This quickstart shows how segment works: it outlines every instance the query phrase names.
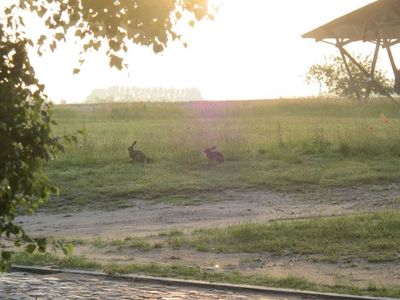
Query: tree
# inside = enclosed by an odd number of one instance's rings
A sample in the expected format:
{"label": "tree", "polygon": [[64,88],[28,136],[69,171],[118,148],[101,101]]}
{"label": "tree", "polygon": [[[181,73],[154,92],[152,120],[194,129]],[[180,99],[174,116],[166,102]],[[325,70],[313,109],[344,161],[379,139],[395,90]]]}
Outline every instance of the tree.
{"label": "tree", "polygon": [[[19,0],[17,5],[15,2],[5,8],[4,12],[6,19],[0,18],[0,245],[1,249],[0,270],[5,270],[9,264],[11,253],[3,248],[12,243],[17,246],[26,245],[26,250],[31,253],[36,250],[46,251],[46,239],[31,239],[20,225],[15,224],[14,220],[17,213],[22,211],[33,212],[57,190],[42,171],[43,164],[54,157],[63,147],[64,141],[72,141],[74,137],[56,137],[52,131],[52,126],[56,124],[52,116],[51,106],[44,92],[44,86],[39,83],[29,60],[28,49],[34,49],[40,56],[48,50],[55,51],[59,42],[66,40],[72,33],[80,41],[81,57],[80,63],[83,64],[85,52],[105,47],[110,66],[120,69],[124,68],[123,55],[132,43],[151,47],[156,53],[164,50],[171,40],[182,40],[181,36],[175,32],[174,26],[179,20],[187,22],[190,26],[194,26],[195,22],[207,17],[212,18],[209,12],[207,0],[61,0]],[[49,31],[33,41],[26,32],[25,22],[29,12],[41,20]],[[75,68],[73,73],[78,73],[80,68]]]}
{"label": "tree", "polygon": [[[211,19],[214,17],[209,13],[208,0],[78,0],[19,0],[19,5],[11,5],[5,10],[7,17],[7,24],[9,28],[14,27],[19,35],[23,37],[25,25],[24,21],[27,11],[39,17],[48,29],[47,33],[40,36],[34,44],[40,56],[46,48],[55,51],[58,42],[66,40],[70,33],[81,41],[81,64],[84,60],[84,53],[90,50],[98,50],[104,45],[109,58],[110,66],[121,69],[125,66],[123,62],[123,53],[127,53],[130,43],[151,47],[155,53],[162,52],[171,40],[180,40],[186,46],[181,37],[175,30],[175,25],[179,22],[187,22],[189,26],[194,27],[195,23],[207,17]],[[80,69],[76,68],[73,72],[78,73]]]}
{"label": "tree", "polygon": [[[43,93],[43,86],[39,84],[30,65],[24,41],[15,41],[3,31],[3,26],[0,26],[0,150],[0,244],[13,242],[17,246],[27,242],[27,252],[33,252],[37,247],[41,252],[46,248],[46,241],[42,239],[32,239],[26,235],[22,227],[14,223],[15,213],[25,210],[32,213],[55,189],[42,171],[43,162],[49,159],[58,151],[63,149],[61,139],[52,135],[51,128],[53,122],[50,107],[45,101],[45,97]],[[6,268],[11,255],[11,251],[1,251],[0,272]]]}
{"label": "tree", "polygon": [[[306,79],[308,83],[315,81],[326,88],[327,92],[330,94],[342,97],[357,98],[355,87],[359,90],[361,98],[365,98],[369,94],[368,90],[378,95],[382,94],[372,85],[371,86],[370,78],[368,78],[353,64],[349,63],[349,68],[352,74],[354,82],[352,82],[349,76],[345,65],[341,56],[332,56],[323,64],[312,65],[307,74]],[[382,70],[375,70],[374,78],[388,93],[393,93],[393,83]],[[369,56],[365,57],[358,55],[356,58],[365,70],[370,70],[372,62]]]}

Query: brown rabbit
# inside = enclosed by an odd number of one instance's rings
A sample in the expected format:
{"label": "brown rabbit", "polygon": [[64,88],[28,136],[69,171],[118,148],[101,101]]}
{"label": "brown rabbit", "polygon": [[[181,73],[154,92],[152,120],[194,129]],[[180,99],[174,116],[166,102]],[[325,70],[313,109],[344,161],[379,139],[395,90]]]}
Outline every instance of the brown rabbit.
{"label": "brown rabbit", "polygon": [[149,163],[153,162],[153,160],[145,155],[142,151],[136,150],[134,148],[135,144],[136,146],[137,141],[134,141],[132,145],[127,149],[129,153],[129,156],[132,160],[136,162],[145,163],[145,162]]}
{"label": "brown rabbit", "polygon": [[223,163],[224,161],[224,157],[220,152],[216,151],[215,152],[216,146],[213,146],[215,147],[205,149],[204,151],[208,159],[217,163]]}

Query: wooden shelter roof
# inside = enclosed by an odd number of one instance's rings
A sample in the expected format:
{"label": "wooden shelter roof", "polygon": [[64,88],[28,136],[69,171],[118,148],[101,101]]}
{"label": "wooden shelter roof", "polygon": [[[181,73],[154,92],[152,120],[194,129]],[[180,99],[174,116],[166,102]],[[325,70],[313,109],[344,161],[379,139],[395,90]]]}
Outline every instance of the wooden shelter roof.
{"label": "wooden shelter roof", "polygon": [[318,41],[326,39],[339,39],[353,41],[370,41],[374,42],[378,39],[396,40],[400,40],[400,0],[379,0],[334,20],[311,31],[301,36],[304,38],[312,38]]}

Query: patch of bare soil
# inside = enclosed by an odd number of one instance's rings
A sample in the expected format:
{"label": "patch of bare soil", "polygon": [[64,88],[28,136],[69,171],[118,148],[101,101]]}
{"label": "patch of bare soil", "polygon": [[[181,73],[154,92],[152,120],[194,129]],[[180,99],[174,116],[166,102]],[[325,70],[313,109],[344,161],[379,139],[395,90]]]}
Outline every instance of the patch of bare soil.
{"label": "patch of bare soil", "polygon": [[[246,222],[266,222],[277,220],[307,218],[319,216],[332,216],[363,212],[387,210],[400,207],[400,184],[385,184],[343,188],[332,188],[300,193],[284,193],[262,190],[241,191],[237,190],[228,190],[218,193],[218,198],[223,200],[216,202],[204,202],[193,205],[178,206],[162,203],[156,203],[132,198],[133,207],[114,211],[85,211],[69,214],[51,214],[41,213],[31,216],[22,216],[17,219],[31,234],[76,239],[93,239],[97,237],[117,239],[129,236],[150,236],[173,229],[188,231],[199,228],[234,225]],[[202,253],[192,250],[157,249],[147,252],[133,250],[129,252],[118,252],[102,251],[84,245],[76,250],[89,257],[116,262],[144,262],[177,263],[196,265],[209,270],[231,270],[245,272],[251,274],[266,274],[279,277],[290,275],[305,277],[316,282],[333,284],[343,282],[351,282],[356,285],[367,285],[371,282],[384,285],[400,285],[399,263],[369,264],[362,262],[354,265],[316,263],[306,258],[289,256],[277,258],[266,254],[222,254]],[[210,193],[210,198],[214,198]]]}

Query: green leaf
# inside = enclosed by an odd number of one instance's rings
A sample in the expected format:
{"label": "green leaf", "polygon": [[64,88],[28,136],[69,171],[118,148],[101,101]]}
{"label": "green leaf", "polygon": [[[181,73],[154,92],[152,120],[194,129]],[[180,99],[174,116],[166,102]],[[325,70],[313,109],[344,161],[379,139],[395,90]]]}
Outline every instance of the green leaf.
{"label": "green leaf", "polygon": [[2,260],[7,261],[9,261],[11,259],[13,252],[7,251],[3,251],[2,250],[1,255]]}
{"label": "green leaf", "polygon": [[67,243],[67,244],[63,246],[62,250],[65,256],[69,256],[72,255],[74,248],[73,244],[71,243]]}
{"label": "green leaf", "polygon": [[28,246],[27,244],[25,251],[30,254],[31,254],[36,250],[37,246],[34,244],[29,244]]}
{"label": "green leaf", "polygon": [[37,41],[38,46],[39,45],[43,45],[45,40],[48,38],[44,35],[41,35]]}
{"label": "green leaf", "polygon": [[122,63],[123,59],[120,57],[113,54],[111,54],[110,57],[110,65],[111,67],[115,67],[120,70],[123,68]]}
{"label": "green leaf", "polygon": [[60,41],[64,39],[65,41],[65,35],[63,33],[59,32],[55,34],[55,39],[59,41]]}
{"label": "green leaf", "polygon": [[46,14],[47,10],[48,9],[45,9],[42,5],[41,9],[38,10],[37,13],[39,17],[42,17]]}
{"label": "green leaf", "polygon": [[38,251],[41,252],[45,252],[47,247],[47,239],[45,238],[39,238],[34,240],[36,241],[38,247]]}
{"label": "green leaf", "polygon": [[155,44],[154,43],[153,48],[154,53],[159,53],[163,51],[164,49],[163,45],[159,44]]}
{"label": "green leaf", "polygon": [[31,237],[24,233],[23,232],[22,239],[25,243],[26,242],[30,243],[34,242],[34,241]]}

